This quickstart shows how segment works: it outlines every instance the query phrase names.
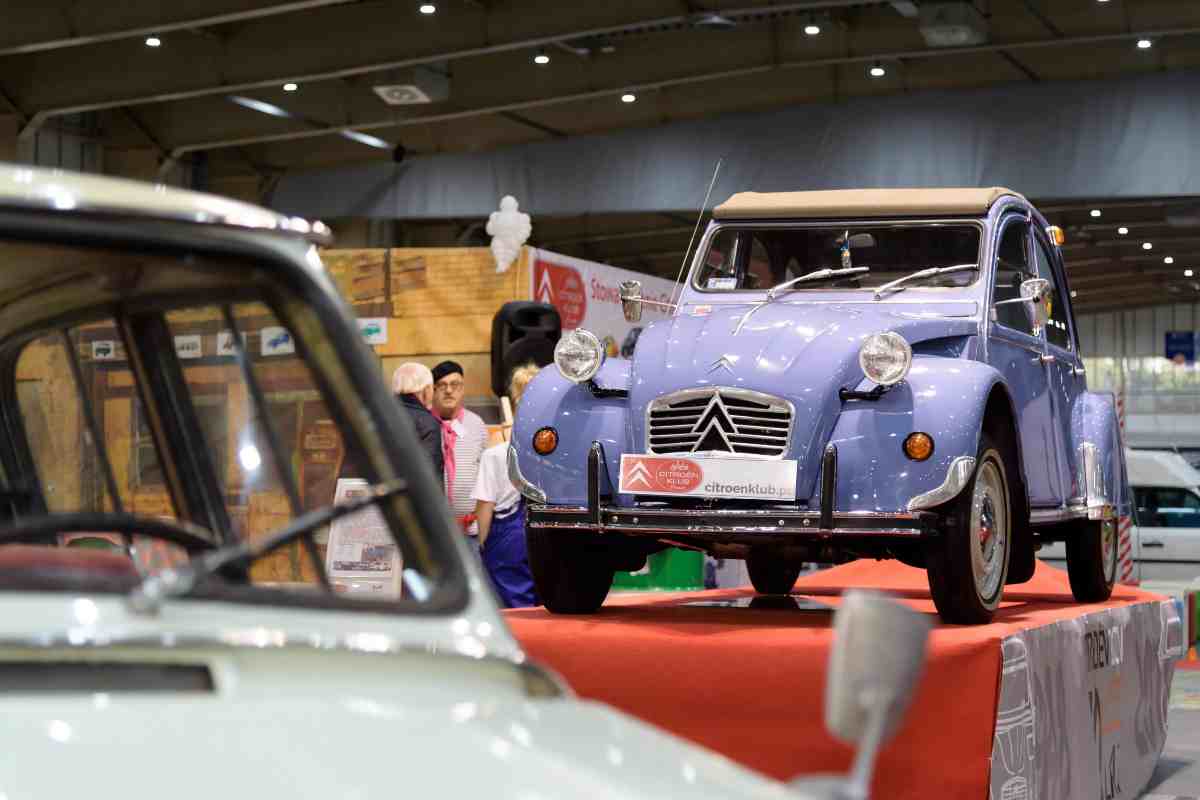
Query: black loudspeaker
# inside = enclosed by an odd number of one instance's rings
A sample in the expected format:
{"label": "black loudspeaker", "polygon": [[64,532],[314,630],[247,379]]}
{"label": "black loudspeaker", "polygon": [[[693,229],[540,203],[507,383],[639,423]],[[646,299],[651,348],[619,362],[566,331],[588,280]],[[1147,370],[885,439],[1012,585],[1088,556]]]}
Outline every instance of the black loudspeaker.
{"label": "black loudspeaker", "polygon": [[531,361],[541,368],[551,363],[555,346],[561,336],[562,328],[560,315],[553,305],[529,301],[513,301],[503,305],[493,319],[491,346],[491,375],[493,392],[499,397],[507,394],[510,376],[516,368]]}

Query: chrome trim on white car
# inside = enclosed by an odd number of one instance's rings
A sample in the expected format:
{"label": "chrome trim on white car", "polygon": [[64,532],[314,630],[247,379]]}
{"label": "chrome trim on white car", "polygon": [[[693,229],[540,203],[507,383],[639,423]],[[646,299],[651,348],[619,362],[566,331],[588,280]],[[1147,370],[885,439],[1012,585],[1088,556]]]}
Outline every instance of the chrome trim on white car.
{"label": "chrome trim on white car", "polygon": [[975,457],[965,456],[959,456],[952,461],[942,484],[931,490],[911,498],[907,504],[907,510],[912,511],[930,509],[943,504],[955,498],[965,487],[973,474],[976,462]]}

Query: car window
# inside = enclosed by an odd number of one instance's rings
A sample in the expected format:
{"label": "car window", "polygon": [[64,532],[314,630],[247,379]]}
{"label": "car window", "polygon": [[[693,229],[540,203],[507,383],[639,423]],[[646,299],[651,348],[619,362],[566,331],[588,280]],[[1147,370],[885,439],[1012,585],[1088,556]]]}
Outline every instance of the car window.
{"label": "car window", "polygon": [[1034,255],[1036,263],[1037,276],[1049,280],[1053,290],[1051,296],[1051,312],[1046,328],[1047,338],[1050,343],[1067,350],[1072,350],[1068,313],[1065,296],[1061,282],[1057,281],[1052,267],[1053,261],[1047,245],[1039,236],[1034,236]]}
{"label": "car window", "polygon": [[995,275],[994,279],[992,319],[1004,327],[1030,335],[1035,335],[1034,322],[1027,304],[1018,302],[1011,302],[1000,305],[996,303],[1020,298],[1020,286],[1024,280],[1033,277],[1028,261],[1028,224],[1023,221],[1013,221],[1004,228],[997,251]]}
{"label": "car window", "polygon": [[1200,528],[1200,498],[1195,493],[1183,488],[1163,487],[1135,488],[1139,524],[1154,527],[1177,527]]}
{"label": "car window", "polygon": [[[979,256],[979,228],[973,225],[947,225],[926,223],[909,225],[842,227],[751,227],[721,226],[712,237],[693,282],[697,289],[708,292],[763,291],[788,280],[824,268],[840,268],[848,265],[869,267],[870,273],[798,287],[800,291],[855,288],[873,288],[923,268],[975,264]],[[914,284],[926,287],[962,287],[974,283],[979,273],[967,269]]]}

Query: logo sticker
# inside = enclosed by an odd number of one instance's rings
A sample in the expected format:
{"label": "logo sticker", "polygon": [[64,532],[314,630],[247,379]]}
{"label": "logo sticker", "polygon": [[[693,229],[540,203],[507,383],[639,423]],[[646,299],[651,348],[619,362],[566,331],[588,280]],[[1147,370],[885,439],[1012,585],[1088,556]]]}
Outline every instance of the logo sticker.
{"label": "logo sticker", "polygon": [[535,301],[552,304],[560,313],[563,330],[575,329],[581,325],[586,315],[587,307],[587,294],[581,274],[572,267],[558,265],[539,260],[535,264],[534,284],[535,288]]}
{"label": "logo sticker", "polygon": [[634,492],[639,491],[675,494],[685,494],[696,489],[703,480],[703,471],[699,465],[690,459],[642,457],[623,459],[621,479],[622,491]]}

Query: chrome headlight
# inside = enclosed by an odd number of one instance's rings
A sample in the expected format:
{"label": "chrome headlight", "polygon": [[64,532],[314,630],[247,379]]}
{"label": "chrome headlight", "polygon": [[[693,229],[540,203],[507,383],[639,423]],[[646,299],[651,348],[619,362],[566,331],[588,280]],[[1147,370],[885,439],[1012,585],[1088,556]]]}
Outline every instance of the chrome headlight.
{"label": "chrome headlight", "polygon": [[604,348],[597,336],[585,329],[578,328],[563,336],[556,345],[554,352],[554,361],[560,373],[569,380],[575,383],[581,383],[589,380],[597,373],[605,358]]}
{"label": "chrome headlight", "polygon": [[863,343],[859,355],[859,362],[865,376],[876,383],[885,386],[892,386],[903,380],[909,372],[912,360],[911,346],[902,336],[894,332],[883,332],[868,336]]}

